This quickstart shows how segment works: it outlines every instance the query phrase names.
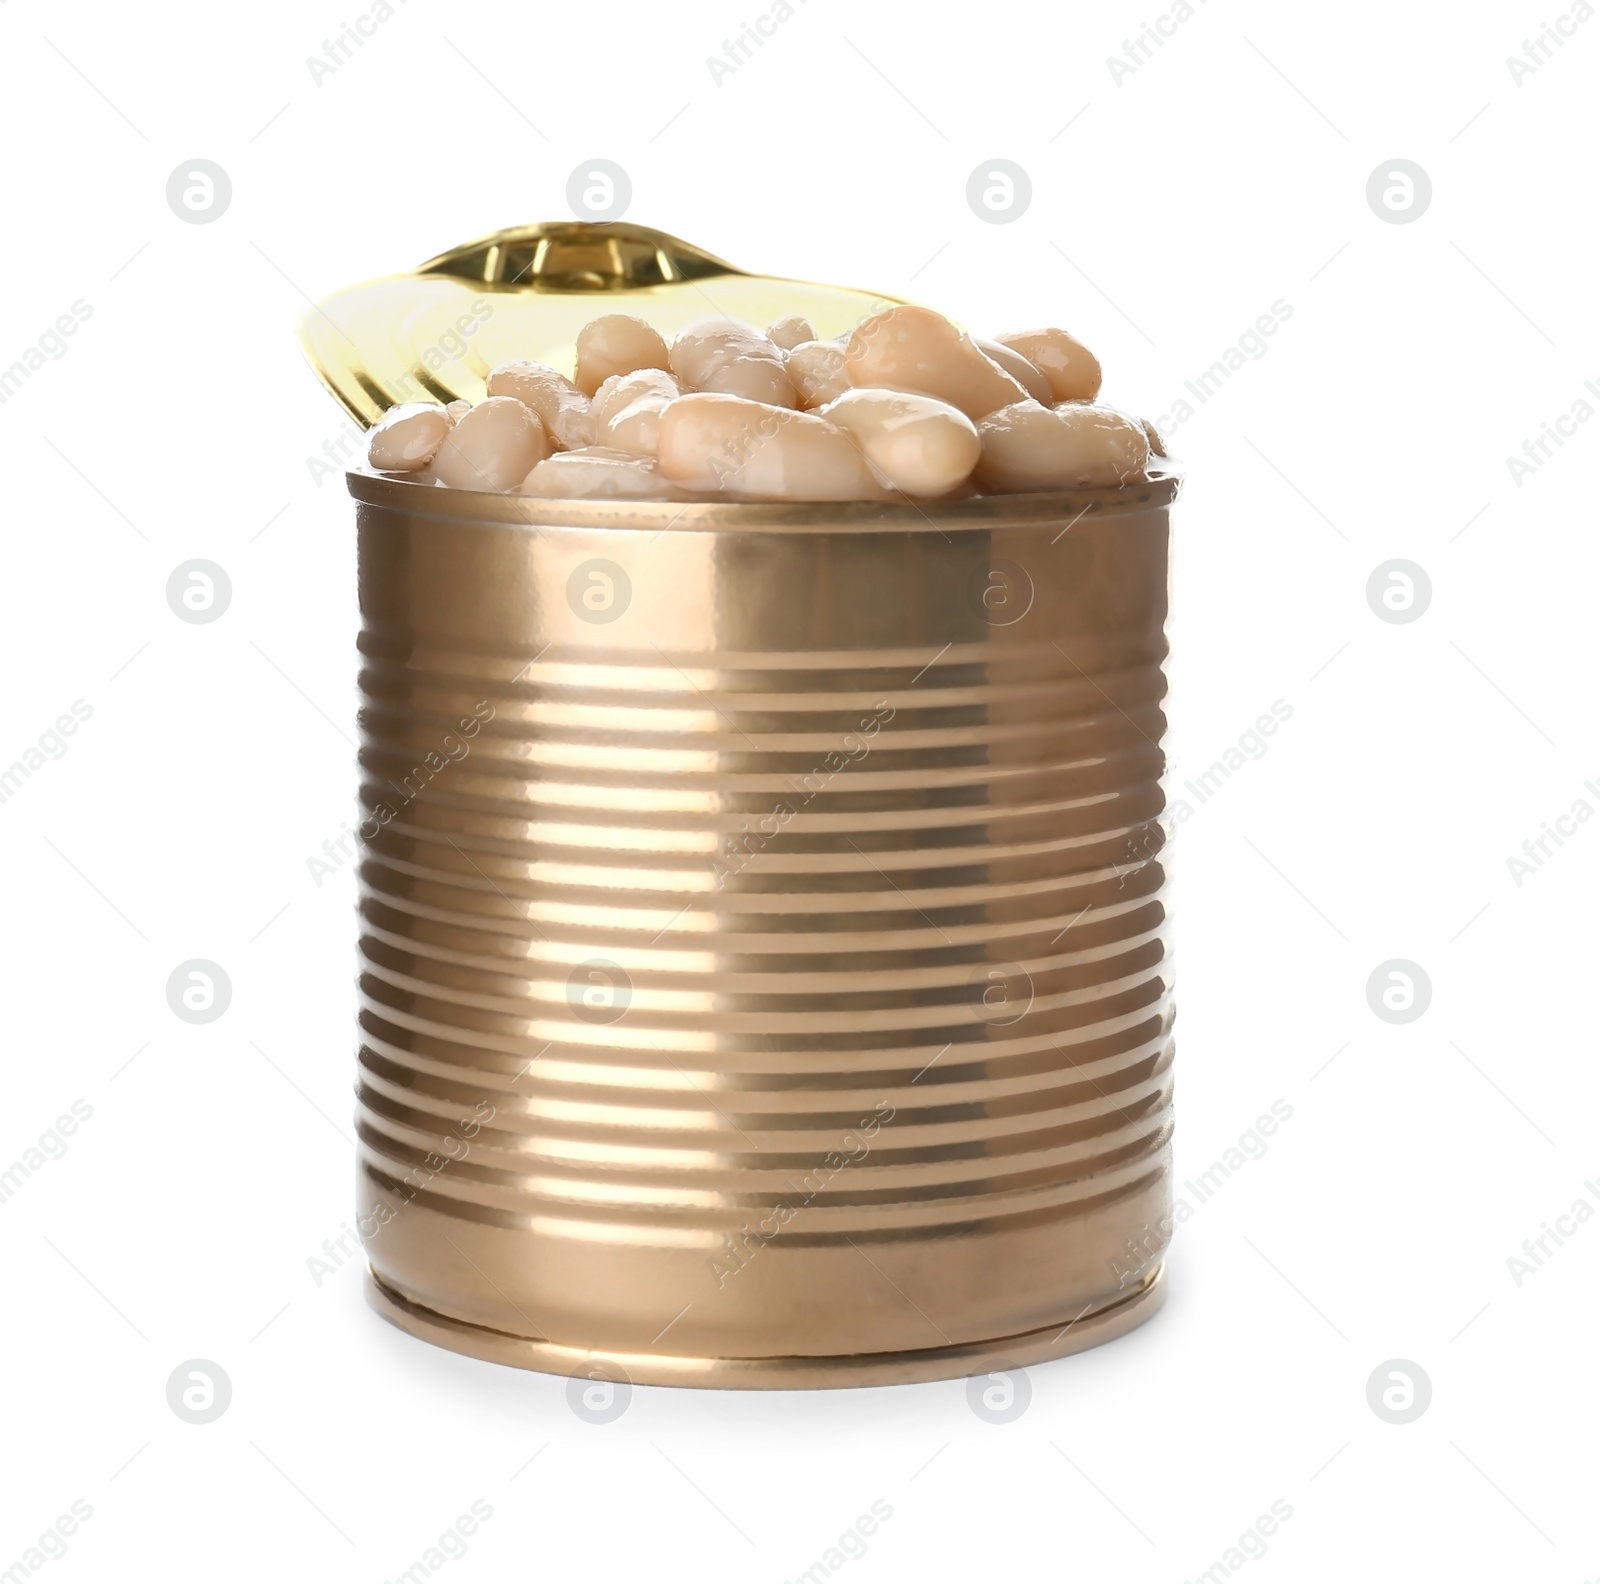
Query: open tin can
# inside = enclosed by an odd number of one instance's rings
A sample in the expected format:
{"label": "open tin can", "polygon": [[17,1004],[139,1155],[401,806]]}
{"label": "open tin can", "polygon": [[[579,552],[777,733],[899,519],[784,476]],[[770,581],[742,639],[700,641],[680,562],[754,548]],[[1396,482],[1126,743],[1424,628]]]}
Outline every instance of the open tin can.
{"label": "open tin can", "polygon": [[[356,471],[361,607],[360,1221],[377,1309],[409,1333],[474,1356],[552,1372],[700,1386],[807,1387],[925,1380],[992,1371],[1078,1351],[1131,1329],[1157,1308],[1170,1216],[1172,1009],[1161,785],[1170,474],[1116,489],[895,504],[568,502],[450,490]],[[307,337],[323,375],[363,423],[397,400],[481,395],[489,366],[520,355],[567,363],[577,326],[601,311],[634,312],[668,334],[707,311],[764,321],[797,310],[830,336],[889,299],[752,277],[636,227],[550,226],[502,234],[403,277],[325,303]],[[492,306],[463,354],[433,368],[417,354],[481,297]]]}

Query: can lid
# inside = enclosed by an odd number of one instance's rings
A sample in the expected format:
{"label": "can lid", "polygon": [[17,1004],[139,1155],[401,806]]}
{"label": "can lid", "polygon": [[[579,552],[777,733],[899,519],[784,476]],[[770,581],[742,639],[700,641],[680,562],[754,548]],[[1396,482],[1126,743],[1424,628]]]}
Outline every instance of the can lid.
{"label": "can lid", "polygon": [[762,327],[784,314],[804,313],[822,339],[841,334],[864,316],[904,300],[864,291],[749,273],[663,232],[631,224],[560,221],[514,227],[456,247],[407,272],[338,291],[305,314],[299,327],[304,350],[325,384],[362,428],[371,427],[391,405],[406,401],[482,400],[490,370],[502,362],[531,358],[573,375],[576,333],[591,319],[605,313],[634,313],[669,339],[692,320],[719,313]]}

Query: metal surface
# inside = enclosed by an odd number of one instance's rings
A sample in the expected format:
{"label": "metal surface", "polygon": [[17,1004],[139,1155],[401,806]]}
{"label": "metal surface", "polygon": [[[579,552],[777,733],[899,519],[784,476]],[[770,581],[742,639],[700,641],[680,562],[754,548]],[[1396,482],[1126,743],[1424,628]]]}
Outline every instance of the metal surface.
{"label": "metal surface", "polygon": [[573,374],[575,340],[581,327],[598,314],[624,312],[644,319],[669,338],[692,321],[716,313],[763,325],[786,313],[805,313],[821,337],[832,337],[899,299],[854,289],[751,274],[665,233],[628,223],[590,224],[568,221],[517,226],[462,245],[408,272],[339,290],[304,314],[300,327],[302,346],[322,381],[359,425],[370,428],[392,404],[411,401],[482,400],[491,368],[507,360],[532,359]]}
{"label": "metal surface", "polygon": [[608,1358],[638,1382],[747,1386],[829,1385],[938,1378],[1053,1357],[1121,1333],[1155,1309],[1169,1209],[1172,1005],[1160,826],[1169,478],[1120,490],[912,505],[813,506],[556,502],[458,492],[352,473],[360,520],[362,744],[360,1219],[380,1310],[409,1332],[478,1357],[570,1374]]}

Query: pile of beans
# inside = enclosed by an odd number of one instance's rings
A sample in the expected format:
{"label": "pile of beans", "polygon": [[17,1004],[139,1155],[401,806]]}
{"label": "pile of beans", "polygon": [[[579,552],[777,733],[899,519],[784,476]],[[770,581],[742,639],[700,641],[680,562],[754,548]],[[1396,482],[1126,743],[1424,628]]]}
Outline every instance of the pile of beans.
{"label": "pile of beans", "polygon": [[838,340],[819,340],[805,317],[789,315],[761,331],[726,317],[705,318],[685,328],[670,345],[643,320],[619,313],[594,319],[577,336],[574,381],[540,362],[510,362],[494,368],[481,402],[409,403],[391,408],[370,435],[371,468],[447,487],[555,498],[718,499],[820,501],[916,499],[1113,486],[1141,478],[1163,444],[1151,425],[1095,402],[1102,381],[1098,359],[1065,330],[1051,328],[976,340],[933,310],[904,304],[870,316]]}

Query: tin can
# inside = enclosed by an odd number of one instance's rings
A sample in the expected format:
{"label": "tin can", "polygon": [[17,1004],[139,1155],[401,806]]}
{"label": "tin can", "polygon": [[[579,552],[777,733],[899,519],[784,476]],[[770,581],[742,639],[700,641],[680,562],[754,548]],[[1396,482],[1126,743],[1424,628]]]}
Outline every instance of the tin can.
{"label": "tin can", "polygon": [[[990,1371],[1074,1352],[1130,1330],[1159,1306],[1170,1202],[1172,1006],[1161,785],[1170,473],[1118,489],[906,503],[790,504],[561,501],[457,491],[355,471],[361,599],[359,1217],[376,1308],[412,1335],[486,1359],[548,1371],[697,1386],[806,1387],[924,1380]],[[563,223],[504,231],[322,303],[302,326],[312,363],[352,417],[370,425],[393,400],[482,396],[489,367],[513,356],[568,363],[577,327],[600,311],[636,312],[667,335],[710,308],[758,323],[797,310],[829,337],[893,299],[751,275],[656,231]]]}
{"label": "tin can", "polygon": [[449,491],[353,473],[360,523],[362,749],[360,1207],[378,1309],[410,1333],[485,1359],[580,1375],[605,1360],[636,1382],[787,1387],[925,1380],[1044,1360],[1121,1334],[1158,1305],[1170,1191],[1172,1002],[1160,826],[1169,478],[1108,491],[891,506],[556,502]]}

